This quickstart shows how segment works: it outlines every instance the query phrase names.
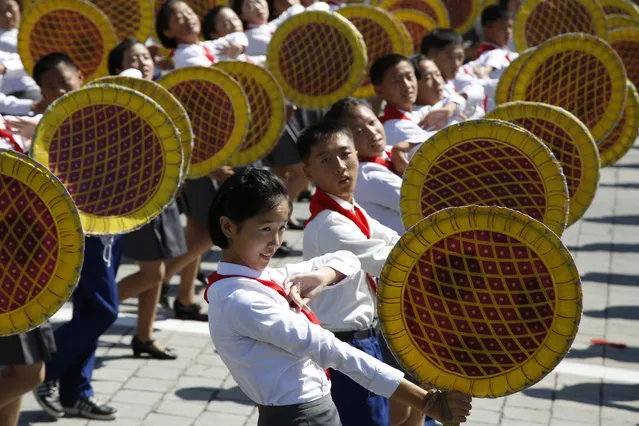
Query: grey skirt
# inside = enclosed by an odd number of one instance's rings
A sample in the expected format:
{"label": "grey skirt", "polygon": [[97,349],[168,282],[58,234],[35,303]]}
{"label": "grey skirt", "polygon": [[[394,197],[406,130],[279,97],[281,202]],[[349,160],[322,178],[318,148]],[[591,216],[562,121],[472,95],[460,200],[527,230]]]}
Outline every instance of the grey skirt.
{"label": "grey skirt", "polygon": [[183,187],[181,196],[177,199],[181,212],[200,223],[206,224],[208,221],[208,213],[217,192],[218,185],[216,181],[208,177],[201,178],[188,180],[187,179]]}
{"label": "grey skirt", "polygon": [[26,333],[4,337],[0,337],[0,365],[29,365],[34,364],[40,361],[46,361],[50,359],[52,355],[56,350],[54,335],[51,325],[46,321],[39,327]]}
{"label": "grey skirt", "polygon": [[342,426],[336,406],[329,394],[317,400],[306,403],[282,406],[266,406],[258,405],[259,416],[258,421],[258,426]]}

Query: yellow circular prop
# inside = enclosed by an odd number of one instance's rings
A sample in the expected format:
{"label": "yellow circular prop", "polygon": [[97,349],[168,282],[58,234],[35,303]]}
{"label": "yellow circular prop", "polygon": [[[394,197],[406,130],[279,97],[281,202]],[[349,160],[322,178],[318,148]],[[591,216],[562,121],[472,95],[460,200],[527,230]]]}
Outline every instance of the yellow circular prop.
{"label": "yellow circular prop", "polygon": [[445,208],[476,204],[502,206],[518,210],[542,222],[560,236],[565,228],[568,215],[568,193],[566,181],[559,164],[547,146],[534,135],[518,126],[500,120],[473,120],[453,125],[437,133],[422,145],[405,171],[401,192],[400,207],[405,228],[409,228],[432,213]]}
{"label": "yellow circular prop", "polygon": [[421,44],[423,37],[437,27],[437,23],[427,15],[421,12],[407,9],[398,9],[391,12],[392,14],[402,22],[410,34],[413,46],[412,47],[413,53],[419,53],[421,50]]}
{"label": "yellow circular prop", "polygon": [[582,312],[582,295],[580,277],[569,251],[552,231],[542,224],[519,212],[505,208],[476,206],[464,206],[440,211],[421,221],[403,235],[390,254],[382,273],[377,295],[381,328],[390,348],[404,368],[420,381],[431,384],[437,388],[460,391],[476,397],[499,397],[517,392],[536,383],[555,368],[568,351],[576,335]]}
{"label": "yellow circular prop", "polygon": [[470,30],[480,16],[484,6],[483,1],[473,0],[442,0],[448,11],[450,19],[450,27],[460,34],[463,34]]}
{"label": "yellow circular prop", "polygon": [[529,55],[535,48],[530,48],[522,53],[510,63],[510,64],[504,71],[497,84],[495,91],[495,104],[500,105],[511,101],[511,97],[513,92],[513,86],[516,78],[523,64]]}
{"label": "yellow circular prop", "polygon": [[393,11],[399,9],[405,9],[418,11],[424,13],[435,21],[438,27],[445,28],[450,28],[450,17],[445,5],[442,0],[384,0],[379,5],[380,8],[389,11]]}
{"label": "yellow circular prop", "polygon": [[629,27],[630,28],[639,28],[639,18],[634,18],[630,16],[618,14],[613,15],[606,15],[606,21],[609,31],[619,28]]}
{"label": "yellow circular prop", "polygon": [[78,281],[83,260],[84,239],[79,216],[73,201],[61,182],[46,169],[27,156],[11,151],[0,151],[0,336],[25,332],[41,324],[61,307],[70,296]]}
{"label": "yellow circular prop", "polygon": [[598,145],[602,167],[607,167],[615,163],[620,159],[631,149],[639,134],[639,95],[634,85],[628,80],[627,85],[628,94],[622,117],[618,122],[616,126],[603,142]]}
{"label": "yellow circular prop", "polygon": [[181,102],[190,118],[194,136],[194,145],[189,173],[187,177],[191,179],[205,176],[226,163],[242,144],[249,130],[250,114],[249,103],[239,83],[220,69],[203,67],[187,67],[172,71],[159,79],[158,83],[168,90]]}
{"label": "yellow circular prop", "polygon": [[272,150],[277,142],[284,128],[286,119],[286,106],[283,94],[279,86],[270,72],[262,67],[242,61],[227,61],[215,65],[238,82],[244,91],[250,107],[251,115],[248,132],[243,142],[230,157],[229,164],[236,167],[245,166],[262,158]]}
{"label": "yellow circular prop", "polygon": [[26,71],[32,74],[35,63],[43,56],[50,53],[61,52],[68,54],[76,65],[83,73],[86,79],[90,80],[108,74],[107,65],[108,53],[116,46],[117,36],[108,18],[99,8],[84,0],[38,0],[24,16],[18,35],[18,51]]}
{"label": "yellow circular prop", "polygon": [[582,33],[594,35],[606,41],[608,34],[604,11],[596,0],[528,0],[523,3],[514,19],[513,36],[517,50],[521,52],[528,48],[536,46],[558,35],[569,33]]}
{"label": "yellow circular prop", "polygon": [[566,34],[554,38],[538,46],[528,57],[517,76],[511,100],[518,100],[540,102],[562,107],[576,116],[589,128],[594,139],[598,144],[612,130],[620,116],[625,101],[626,93],[625,87],[626,73],[620,58],[608,44],[599,38],[584,34]]}
{"label": "yellow circular prop", "polygon": [[625,67],[626,73],[628,78],[635,86],[639,86],[639,28],[618,28],[610,32],[609,40],[610,44],[620,57]]}
{"label": "yellow circular prop", "polygon": [[[230,1],[226,0],[184,0],[195,12],[202,20],[210,10],[217,6],[222,5],[228,5]],[[157,14],[162,6],[168,0],[155,0],[155,14]]]}
{"label": "yellow circular prop", "polygon": [[159,105],[169,117],[178,131],[182,149],[183,159],[180,180],[186,179],[191,162],[193,148],[194,138],[193,132],[188,114],[180,102],[167,90],[158,84],[152,81],[137,78],[117,76],[107,76],[94,81],[93,84],[113,84],[131,89],[140,92],[145,95],[156,101]]}
{"label": "yellow circular prop", "polygon": [[327,108],[338,100],[353,94],[361,84],[366,72],[367,60],[364,40],[353,24],[339,14],[321,11],[310,11],[293,16],[280,25],[273,35],[267,49],[267,67],[273,74],[288,100],[300,107],[310,109],[320,109]]}
{"label": "yellow circular prop", "polygon": [[67,94],[52,104],[42,117],[33,139],[33,157],[59,178],[72,196],[80,213],[84,233],[92,235],[118,234],[132,231],[144,225],[155,217],[172,201],[180,182],[180,173],[183,160],[178,132],[170,118],[156,102],[141,93],[120,86],[95,84]]}
{"label": "yellow circular prop", "polygon": [[601,6],[606,16],[607,15],[623,15],[637,19],[639,19],[639,7],[631,1],[627,0],[598,0],[599,5]]}
{"label": "yellow circular prop", "polygon": [[125,38],[132,37],[144,43],[154,31],[154,6],[151,0],[89,0],[102,10],[109,19],[120,41],[124,40]]}
{"label": "yellow circular prop", "polygon": [[363,5],[350,5],[339,9],[337,13],[343,16],[351,22],[361,34],[366,45],[368,62],[366,69],[366,76],[359,88],[355,91],[354,96],[360,98],[367,98],[375,95],[374,89],[370,81],[368,73],[373,62],[377,59],[387,54],[396,53],[406,56],[410,55],[413,49],[412,44],[407,43],[400,23],[396,20],[391,18],[391,15],[382,9],[373,6]]}
{"label": "yellow circular prop", "polygon": [[569,213],[567,227],[581,218],[592,202],[598,186],[600,163],[598,150],[595,142],[586,126],[573,115],[561,108],[550,105],[532,102],[512,102],[501,105],[486,115],[485,119],[496,119],[510,122],[524,128],[536,136],[549,147],[560,164],[567,183],[569,198]]}

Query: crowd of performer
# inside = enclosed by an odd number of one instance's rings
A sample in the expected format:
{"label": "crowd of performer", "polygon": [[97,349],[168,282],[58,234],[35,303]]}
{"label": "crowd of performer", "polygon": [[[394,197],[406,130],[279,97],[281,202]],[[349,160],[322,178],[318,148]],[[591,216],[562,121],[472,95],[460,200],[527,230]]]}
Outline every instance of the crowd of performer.
{"label": "crowd of performer", "polygon": [[[259,425],[422,425],[433,420],[461,422],[470,414],[470,396],[455,392],[443,393],[430,390],[402,370],[377,328],[376,283],[388,254],[404,231],[399,206],[402,176],[413,155],[426,140],[450,124],[481,117],[494,106],[493,94],[500,75],[517,55],[511,50],[512,14],[518,2],[506,0],[485,9],[472,36],[463,37],[452,29],[437,28],[423,38],[421,53],[407,58],[395,53],[378,58],[369,69],[376,100],[341,99],[327,111],[312,111],[290,106],[286,128],[273,152],[249,168],[223,167],[204,178],[186,181],[179,198],[148,224],[133,233],[108,237],[85,236],[84,266],[74,295],[72,319],[53,330],[48,323],[26,334],[0,338],[0,426],[17,425],[22,395],[32,390],[40,406],[53,417],[76,416],[101,420],[115,420],[118,408],[95,399],[91,380],[99,338],[117,320],[119,303],[138,296],[137,326],[131,342],[132,355],[172,361],[180,356],[180,348],[165,348],[153,338],[153,322],[160,305],[182,320],[208,321],[216,350],[245,394],[259,406]],[[202,21],[185,1],[169,0],[160,9],[156,20],[157,40],[174,54],[165,58],[156,42],[126,39],[108,54],[109,73],[153,80],[171,69],[236,60],[264,65],[267,46],[276,28],[289,17],[307,10],[335,11],[340,4],[292,0],[236,0],[230,5],[213,8]],[[28,76],[16,51],[21,9],[17,0],[0,0],[0,112],[5,117],[0,148],[29,151],[31,138],[42,113],[56,99],[83,86],[84,75],[64,51],[41,57]],[[273,269],[268,266],[271,257],[288,255],[284,229],[304,229],[303,262]],[[195,295],[201,257],[215,245],[222,249],[222,257],[203,294]],[[291,216],[291,202],[310,189],[314,194],[310,200],[310,218],[305,226]],[[135,260],[137,272],[116,281],[121,256]],[[174,289],[168,284],[176,274],[181,276],[172,305],[168,304]],[[109,264],[102,259],[106,244],[113,250]],[[186,229],[180,225],[180,214],[186,215]]]}

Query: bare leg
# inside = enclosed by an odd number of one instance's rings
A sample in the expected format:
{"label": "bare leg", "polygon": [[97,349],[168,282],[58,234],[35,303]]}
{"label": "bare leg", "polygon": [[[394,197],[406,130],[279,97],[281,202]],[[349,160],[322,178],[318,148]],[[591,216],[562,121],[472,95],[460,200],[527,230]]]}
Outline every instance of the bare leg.
{"label": "bare leg", "polygon": [[156,261],[138,261],[139,271],[124,278],[118,284],[118,294],[121,302],[131,297],[137,296],[150,289],[157,287],[163,282],[164,276],[164,262],[160,260]]}
{"label": "bare leg", "polygon": [[166,269],[165,282],[170,281],[173,276],[183,270],[189,264],[193,262],[212,247],[212,243],[209,236],[208,231],[207,224],[198,222],[191,217],[187,217],[186,234],[187,251],[184,255],[171,259],[166,262]]}
{"label": "bare leg", "polygon": [[143,342],[152,341],[153,323],[156,317],[157,305],[164,276],[164,262],[160,261],[154,261],[152,262],[139,262],[140,266],[140,270],[144,275],[154,278],[151,282],[154,285],[138,294],[138,312],[136,336]]}
{"label": "bare leg", "polygon": [[20,415],[20,410],[22,403],[23,396],[21,395],[8,404],[7,404],[2,408],[0,410],[0,426],[17,426]]}
{"label": "bare leg", "polygon": [[44,367],[45,365],[43,361],[30,365],[8,365],[4,367],[0,376],[0,410],[4,410],[6,406],[13,404],[16,400],[21,399],[24,394],[34,389],[42,383],[44,379]]}
{"label": "bare leg", "polygon": [[181,271],[180,284],[178,288],[177,299],[184,305],[191,305],[195,303],[195,282],[199,268],[201,256],[198,256],[190,263],[185,266]]}

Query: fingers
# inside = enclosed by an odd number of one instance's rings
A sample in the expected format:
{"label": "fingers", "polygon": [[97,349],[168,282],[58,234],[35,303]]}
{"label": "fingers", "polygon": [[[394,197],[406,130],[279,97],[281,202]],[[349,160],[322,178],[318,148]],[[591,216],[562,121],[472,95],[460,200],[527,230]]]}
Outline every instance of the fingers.
{"label": "fingers", "polygon": [[297,285],[293,285],[290,289],[288,296],[289,300],[295,304],[298,312],[305,308],[306,308],[306,306],[303,299],[300,295],[299,291],[299,287]]}

